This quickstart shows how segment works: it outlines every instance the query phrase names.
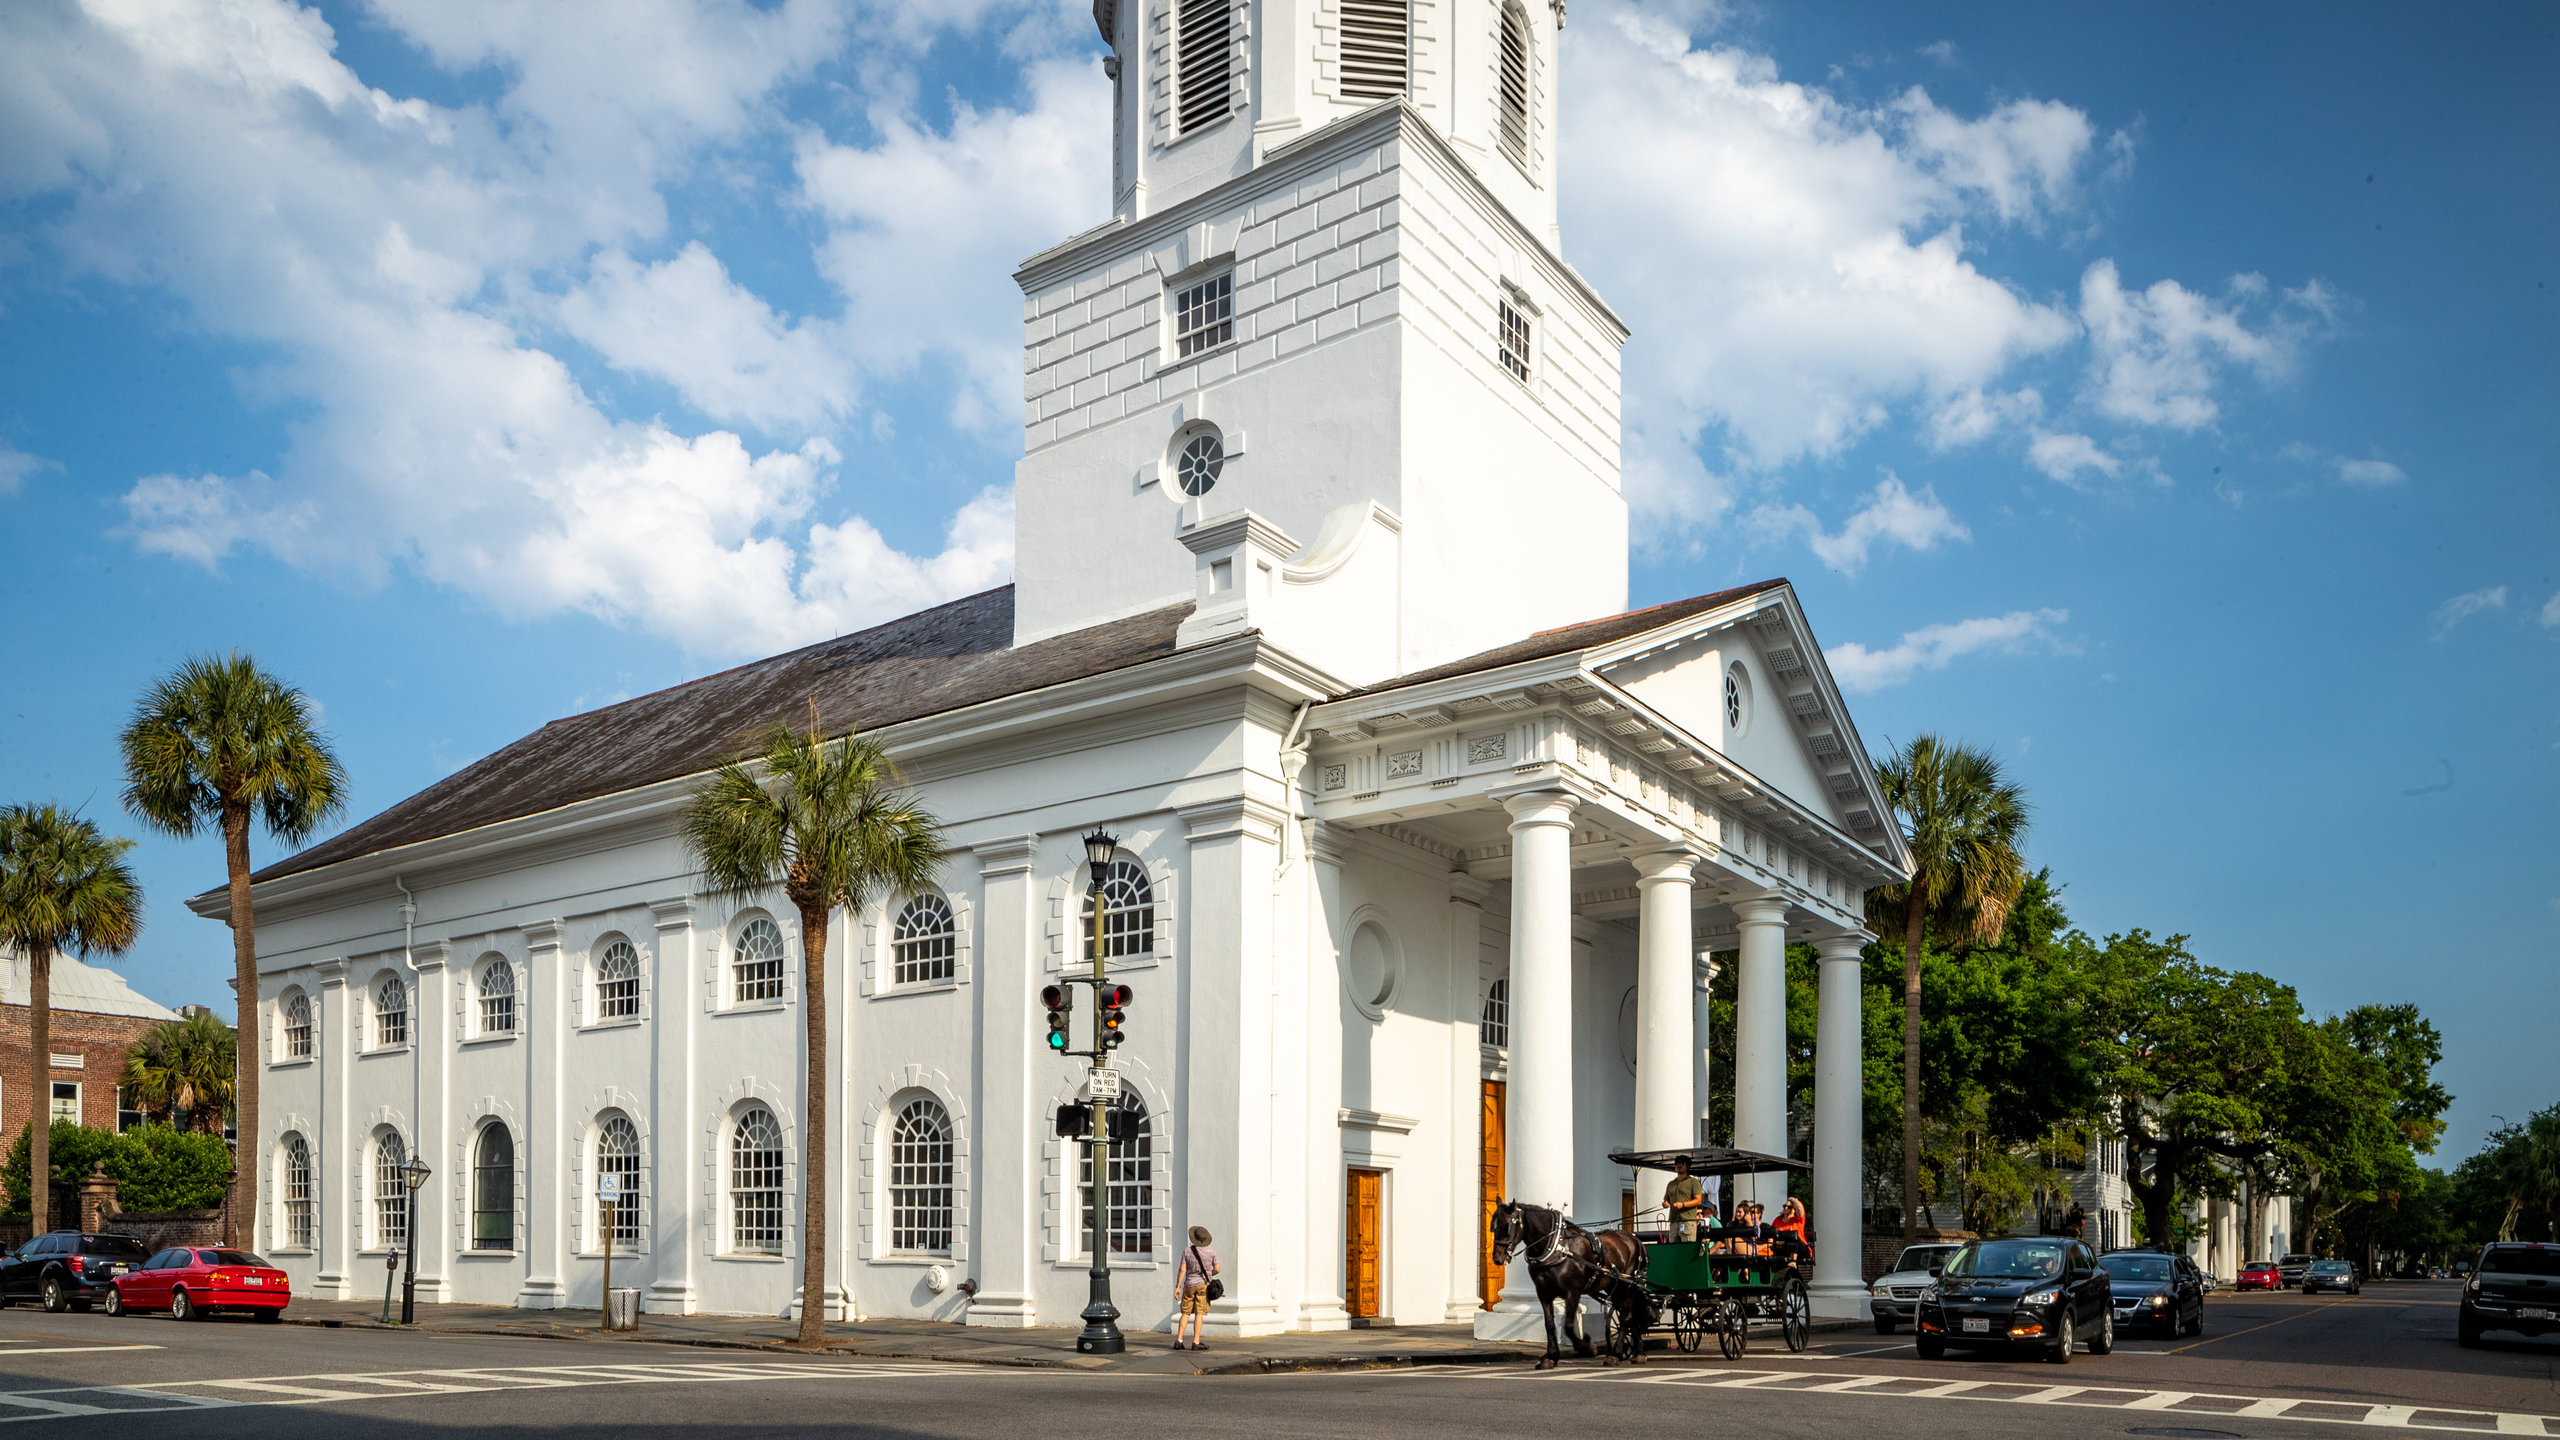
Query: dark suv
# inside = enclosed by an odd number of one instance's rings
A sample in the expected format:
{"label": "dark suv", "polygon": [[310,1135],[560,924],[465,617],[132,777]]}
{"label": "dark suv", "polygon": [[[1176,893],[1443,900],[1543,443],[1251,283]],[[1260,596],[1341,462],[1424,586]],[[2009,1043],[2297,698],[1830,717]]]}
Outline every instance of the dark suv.
{"label": "dark suv", "polygon": [[2461,1296],[2457,1337],[2463,1346],[2478,1346],[2483,1330],[2504,1330],[2532,1337],[2560,1328],[2560,1247],[2530,1242],[2492,1242],[2482,1248]]}
{"label": "dark suv", "polygon": [[59,1231],[34,1238],[0,1263],[0,1305],[36,1300],[46,1311],[86,1310],[113,1288],[114,1277],[138,1267],[150,1254],[136,1239],[120,1235]]}

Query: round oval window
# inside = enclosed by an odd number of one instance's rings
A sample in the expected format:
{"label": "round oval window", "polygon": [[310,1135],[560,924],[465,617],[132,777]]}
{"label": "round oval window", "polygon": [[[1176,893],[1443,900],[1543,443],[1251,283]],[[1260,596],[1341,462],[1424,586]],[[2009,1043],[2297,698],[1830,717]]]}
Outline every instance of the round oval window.
{"label": "round oval window", "polygon": [[1177,479],[1184,494],[1195,497],[1204,494],[1214,486],[1223,468],[1223,445],[1215,433],[1204,433],[1195,436],[1184,445],[1177,460]]}
{"label": "round oval window", "polygon": [[1728,668],[1724,683],[1724,706],[1728,732],[1738,736],[1747,730],[1751,713],[1751,682],[1748,672],[1739,661]]}

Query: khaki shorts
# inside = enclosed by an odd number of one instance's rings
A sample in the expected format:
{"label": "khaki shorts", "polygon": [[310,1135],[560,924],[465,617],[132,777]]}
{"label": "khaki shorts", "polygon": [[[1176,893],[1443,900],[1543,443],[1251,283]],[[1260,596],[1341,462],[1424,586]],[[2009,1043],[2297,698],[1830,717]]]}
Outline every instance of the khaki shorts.
{"label": "khaki shorts", "polygon": [[1180,1292],[1178,1313],[1183,1316],[1206,1316],[1210,1309],[1207,1282],[1195,1281],[1184,1286]]}
{"label": "khaki shorts", "polygon": [[1675,1232],[1677,1243],[1693,1243],[1698,1239],[1699,1222],[1692,1220],[1685,1220],[1677,1223]]}

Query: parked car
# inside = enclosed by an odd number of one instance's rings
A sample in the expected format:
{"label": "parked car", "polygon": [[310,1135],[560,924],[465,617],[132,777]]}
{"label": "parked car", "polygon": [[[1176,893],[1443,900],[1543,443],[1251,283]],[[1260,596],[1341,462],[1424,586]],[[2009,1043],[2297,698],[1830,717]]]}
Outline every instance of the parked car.
{"label": "parked car", "polygon": [[2278,1267],[2272,1262],[2260,1261],[2250,1263],[2241,1269],[2236,1280],[2236,1290],[2243,1291],[2262,1289],[2272,1291],[2281,1288],[2282,1282]]}
{"label": "parked car", "polygon": [[2343,1260],[2322,1260],[2312,1263],[2302,1282],[2302,1290],[2306,1294],[2329,1290],[2339,1291],[2352,1295],[2361,1294],[2361,1278],[2353,1264]]}
{"label": "parked car", "polygon": [[1937,1282],[1923,1291],[1916,1313],[1916,1352],[1921,1359],[1939,1359],[1948,1346],[2040,1351],[2049,1362],[2069,1363],[2076,1345],[2084,1340],[2095,1356],[2112,1351],[2115,1329],[2109,1277],[2084,1243],[2059,1236],[1970,1241],[1946,1261]]}
{"label": "parked car", "polygon": [[165,1309],[177,1320],[200,1319],[227,1310],[251,1313],[262,1322],[280,1322],[290,1298],[289,1276],[253,1253],[229,1248],[174,1247],[152,1255],[138,1268],[119,1277],[105,1307],[110,1316]]}
{"label": "parked car", "polygon": [[47,1311],[86,1310],[112,1292],[114,1278],[142,1262],[149,1254],[139,1242],[126,1236],[65,1230],[52,1232],[30,1240],[0,1264],[0,1305],[34,1301]]}
{"label": "parked car", "polygon": [[2106,1255],[2098,1263],[2109,1275],[2114,1321],[2119,1331],[2130,1326],[2152,1327],[2175,1339],[2191,1332],[2201,1334],[2204,1327],[2204,1278],[2191,1259],[2183,1255],[2141,1251],[2120,1251]]}
{"label": "parked car", "polygon": [[2478,1346],[2483,1330],[2504,1330],[2531,1337],[2560,1329],[2560,1247],[2531,1242],[2492,1242],[2482,1247],[2461,1295],[2457,1332],[2460,1345]]}
{"label": "parked car", "polygon": [[1921,1292],[1936,1279],[1937,1268],[1962,1247],[1960,1243],[1934,1243],[1905,1246],[1889,1272],[1875,1280],[1870,1287],[1872,1317],[1878,1334],[1891,1335],[1899,1325],[1912,1323]]}
{"label": "parked car", "polygon": [[2276,1262],[2282,1283],[2286,1289],[2300,1285],[2316,1258],[2306,1254],[2289,1254],[2283,1256]]}

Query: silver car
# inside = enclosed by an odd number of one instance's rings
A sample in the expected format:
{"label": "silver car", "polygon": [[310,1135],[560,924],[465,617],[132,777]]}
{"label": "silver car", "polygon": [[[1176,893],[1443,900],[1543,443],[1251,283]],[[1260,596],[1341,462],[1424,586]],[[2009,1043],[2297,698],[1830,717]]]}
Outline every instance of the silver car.
{"label": "silver car", "polygon": [[1912,1324],[1922,1291],[1936,1280],[1935,1270],[1963,1246],[1955,1243],[1932,1243],[1907,1246],[1897,1259],[1892,1270],[1874,1281],[1870,1287],[1871,1307],[1877,1334],[1893,1334],[1897,1327]]}

